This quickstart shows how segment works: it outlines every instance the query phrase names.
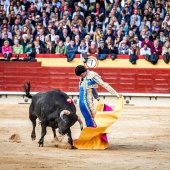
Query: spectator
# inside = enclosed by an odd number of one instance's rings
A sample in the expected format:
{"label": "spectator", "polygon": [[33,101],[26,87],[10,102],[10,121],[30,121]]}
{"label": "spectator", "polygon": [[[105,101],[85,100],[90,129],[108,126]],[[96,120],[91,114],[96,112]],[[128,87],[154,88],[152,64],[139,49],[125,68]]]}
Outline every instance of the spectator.
{"label": "spectator", "polygon": [[121,54],[127,54],[128,56],[129,52],[129,47],[130,46],[126,45],[126,41],[123,40],[119,48],[118,49],[118,53]]}
{"label": "spectator", "polygon": [[44,33],[45,35],[50,34],[52,29],[52,25],[47,25],[49,26],[45,29]]}
{"label": "spectator", "polygon": [[100,40],[101,40],[100,36],[97,36],[96,39],[95,43],[96,41],[96,45],[99,49],[100,44]]}
{"label": "spectator", "polygon": [[98,3],[96,3],[96,5],[94,9],[94,11],[93,9],[91,13],[93,17],[94,20],[95,16],[99,16],[100,22],[103,22],[105,16],[105,12],[103,8],[99,6],[101,5]]}
{"label": "spectator", "polygon": [[50,41],[54,41],[56,34],[54,29],[51,29],[49,36],[50,37]]}
{"label": "spectator", "polygon": [[131,46],[129,51],[129,55],[131,55],[132,54],[137,56],[140,55],[140,49],[137,45],[137,42],[133,40],[131,43]]}
{"label": "spectator", "polygon": [[165,37],[165,40],[164,45],[166,42],[170,42],[170,38],[167,34]]}
{"label": "spectator", "polygon": [[90,41],[90,37],[91,36],[87,35],[85,37],[85,42],[86,46],[90,46],[91,42]]}
{"label": "spectator", "polygon": [[144,37],[148,37],[146,33],[146,30],[144,28],[141,32],[139,39],[141,41],[142,41],[146,38]]}
{"label": "spectator", "polygon": [[66,18],[62,20],[63,29],[67,29],[68,30],[68,34],[70,34],[71,30],[69,24],[70,26],[70,20],[68,20],[65,16],[64,14],[63,18]]}
{"label": "spectator", "polygon": [[51,42],[50,39],[49,35],[47,35],[45,36],[45,40],[44,45],[46,49],[48,43]]}
{"label": "spectator", "polygon": [[52,42],[56,50],[56,47],[58,44],[60,40],[59,36],[57,35],[56,34],[54,41]]}
{"label": "spectator", "polygon": [[134,39],[137,43],[137,46],[141,48],[141,42],[136,34],[135,36],[134,34]]}
{"label": "spectator", "polygon": [[15,35],[19,41],[20,43],[22,39],[22,34],[20,30],[17,30],[17,34]]}
{"label": "spectator", "polygon": [[47,42],[47,44],[45,50],[46,54],[55,54],[55,49],[53,45],[52,46],[52,42]]}
{"label": "spectator", "polygon": [[7,27],[3,27],[2,33],[1,36],[2,40],[4,38],[4,34],[7,34],[8,36],[8,38],[13,39],[12,37],[12,33],[9,31],[8,31]]}
{"label": "spectator", "polygon": [[60,36],[60,41],[61,39],[64,43],[65,41],[67,36],[69,36],[68,31],[65,27],[62,31],[62,34]]}
{"label": "spectator", "polygon": [[86,32],[91,38],[92,40],[93,38],[93,36],[96,29],[96,25],[94,20],[90,20],[90,22],[87,26],[87,28]]}
{"label": "spectator", "polygon": [[29,7],[27,11],[30,15],[31,12],[35,12],[37,14],[38,11],[36,7],[35,8],[33,1],[30,5],[30,9]]}
{"label": "spectator", "polygon": [[2,46],[2,51],[3,57],[6,59],[4,60],[8,60],[9,61],[12,55],[12,47],[10,46],[8,41],[4,41],[4,46]]}
{"label": "spectator", "polygon": [[146,42],[140,50],[140,55],[145,55],[143,56],[147,55],[151,55],[151,49],[149,48],[147,43]]}
{"label": "spectator", "polygon": [[139,31],[143,31],[141,30],[145,29],[146,24],[146,20],[142,20],[141,25],[139,28]]}
{"label": "spectator", "polygon": [[15,39],[17,40],[14,40],[14,45],[12,46],[12,50],[13,54],[16,54],[15,57],[18,56],[20,55],[18,54],[23,54],[23,46],[19,44],[19,40]]}
{"label": "spectator", "polygon": [[120,25],[122,19],[126,21],[125,22],[129,24],[130,22],[130,15],[127,13],[126,12],[124,9],[121,13],[122,14],[118,16],[118,20]]}
{"label": "spectator", "polygon": [[81,42],[80,37],[79,35],[76,35],[74,39],[75,39],[75,44],[78,49],[79,44],[80,46],[80,40]]}
{"label": "spectator", "polygon": [[95,42],[93,40],[91,43],[91,46],[88,47],[88,52],[87,53],[88,55],[93,54],[98,54],[99,52],[98,47],[97,47]]}
{"label": "spectator", "polygon": [[80,0],[80,2],[78,2],[78,5],[81,9],[85,16],[86,17],[88,13],[87,12],[88,7],[85,0]]}
{"label": "spectator", "polygon": [[104,34],[102,28],[102,26],[100,25],[98,26],[97,27],[97,28],[95,32],[93,37],[93,41],[96,41],[96,37],[97,35],[101,37],[99,38],[103,38]]}
{"label": "spectator", "polygon": [[81,40],[82,38],[83,40],[83,35],[80,31],[79,28],[76,27],[74,30],[74,32],[72,32],[72,37],[71,35],[72,39],[75,39],[75,36],[79,36]]}
{"label": "spectator", "polygon": [[114,36],[111,28],[108,28],[106,31],[105,35],[104,33],[104,38],[102,39],[106,40],[108,36],[110,36],[113,42],[115,40],[115,36]]}
{"label": "spectator", "polygon": [[125,46],[126,44],[129,48],[131,46],[130,42],[128,40],[127,36],[124,36],[123,39],[119,44],[120,47],[123,41],[125,42]]}
{"label": "spectator", "polygon": [[82,54],[87,53],[88,49],[88,47],[85,43],[85,40],[81,40],[81,42],[79,46],[78,47],[78,53]]}
{"label": "spectator", "polygon": [[36,55],[35,48],[33,53],[33,45],[31,41],[28,45],[28,47],[26,53],[26,57],[22,60],[27,61],[34,61],[35,62],[36,61],[35,57]]}
{"label": "spectator", "polygon": [[170,54],[170,42],[166,42],[163,47],[162,50],[162,55],[166,54]]}
{"label": "spectator", "polygon": [[25,26],[32,31],[32,34],[35,30],[35,26],[34,28],[33,24],[30,23],[29,19],[27,19],[26,18],[25,23],[22,27],[22,31],[24,26],[25,28]]}
{"label": "spectator", "polygon": [[14,27],[18,26],[16,27],[20,30],[22,30],[22,26],[20,25],[20,21],[17,19],[16,18],[13,25],[12,26],[12,30],[14,30]]}
{"label": "spectator", "polygon": [[[7,15],[8,23],[10,26],[13,25],[15,20],[14,21],[14,17],[13,19],[10,13]],[[12,29],[12,28],[11,27],[11,29]]]}
{"label": "spectator", "polygon": [[127,36],[128,41],[131,43],[132,42],[134,38],[134,34],[132,30],[129,30],[129,32]]}
{"label": "spectator", "polygon": [[58,8],[56,7],[58,6],[54,6],[54,7],[50,15],[50,18],[53,18],[55,15],[59,21],[60,17],[60,12]]}
{"label": "spectator", "polygon": [[151,46],[151,53],[154,54],[161,55],[162,52],[162,48],[163,47],[159,46],[159,42],[155,40],[153,46],[152,48]]}
{"label": "spectator", "polygon": [[157,25],[156,24],[154,32],[157,37],[160,33],[160,27]]}
{"label": "spectator", "polygon": [[29,42],[27,35],[28,34],[23,34],[22,37],[21,44],[23,47],[23,53],[25,53],[29,50],[27,50]]}
{"label": "spectator", "polygon": [[158,24],[158,26],[161,26],[163,21],[160,17],[160,13],[155,13],[155,20]]}
{"label": "spectator", "polygon": [[[31,3],[29,1],[25,0],[24,0],[21,2],[21,6],[23,10],[28,11],[28,10],[30,7]],[[35,2],[35,4],[36,4],[36,3]]]}
{"label": "spectator", "polygon": [[7,29],[7,30],[11,31],[11,27],[8,23],[7,17],[6,19],[5,17],[2,21],[2,25],[0,27],[2,30],[5,26]]}
{"label": "spectator", "polygon": [[65,45],[64,45],[62,40],[61,39],[56,47],[55,52],[57,54],[66,54],[66,49]]}
{"label": "spectator", "polygon": [[22,9],[21,6],[20,1],[17,1],[15,5],[14,4],[14,9],[15,15],[20,14],[21,14]]}
{"label": "spectator", "polygon": [[108,48],[108,53],[110,54],[114,53],[117,54],[118,52],[118,45],[116,48],[117,40],[120,38],[116,38],[115,41],[115,45],[114,42],[111,37],[112,36],[108,36],[106,40],[106,43],[105,43],[107,50]]}
{"label": "spectator", "polygon": [[34,55],[31,55],[36,57],[36,54],[41,54],[45,53],[45,51],[43,47],[39,44],[39,41],[34,41],[34,45],[32,49],[32,54]]}
{"label": "spectator", "polygon": [[67,36],[65,41],[64,44],[66,47],[67,49],[67,46],[71,45],[70,44],[70,38],[71,37]]}
{"label": "spectator", "polygon": [[74,53],[74,55],[77,51],[77,48],[75,44],[75,41],[73,40],[71,40],[69,45],[68,45],[66,50],[68,54],[69,53]]}
{"label": "spectator", "polygon": [[8,34],[4,34],[4,38],[2,39],[2,43],[3,45],[5,41],[8,41],[9,42],[9,46],[12,46],[13,44],[12,40],[9,38],[8,39]]}
{"label": "spectator", "polygon": [[142,46],[146,43],[147,44],[150,49],[151,47],[152,49],[153,45],[152,41],[150,41],[148,36],[145,36],[144,40],[142,41],[141,46],[144,47]]}
{"label": "spectator", "polygon": [[40,29],[38,34],[41,41],[44,43],[45,39],[45,37],[44,30],[42,29]]}
{"label": "spectator", "polygon": [[99,50],[99,54],[108,54],[109,52],[109,51],[106,45],[105,44],[103,39],[101,39],[100,42]]}

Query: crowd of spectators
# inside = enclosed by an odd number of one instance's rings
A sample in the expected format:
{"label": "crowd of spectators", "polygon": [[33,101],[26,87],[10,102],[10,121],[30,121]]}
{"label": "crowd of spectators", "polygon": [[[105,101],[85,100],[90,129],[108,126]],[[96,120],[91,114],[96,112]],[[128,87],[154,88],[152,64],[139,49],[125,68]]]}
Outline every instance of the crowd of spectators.
{"label": "crowd of spectators", "polygon": [[24,59],[35,61],[36,54],[65,54],[68,58],[70,54],[94,54],[98,55],[103,54],[127,54],[132,56],[135,55],[166,55],[170,54],[170,0],[89,0],[25,0],[0,0],[0,48],[1,52],[6,60],[10,60],[12,54],[16,54],[17,58],[21,54],[25,53],[27,57]]}

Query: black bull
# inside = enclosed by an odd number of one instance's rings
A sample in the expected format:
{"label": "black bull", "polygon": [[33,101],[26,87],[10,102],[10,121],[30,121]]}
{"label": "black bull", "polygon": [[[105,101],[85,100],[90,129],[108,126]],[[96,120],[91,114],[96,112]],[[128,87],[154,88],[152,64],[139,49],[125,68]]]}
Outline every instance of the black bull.
{"label": "black bull", "polygon": [[29,117],[32,123],[33,127],[33,129],[31,135],[32,140],[36,140],[35,126],[36,128],[36,119],[39,118],[41,125],[42,128],[41,137],[39,141],[39,146],[43,146],[44,141],[44,137],[46,134],[46,130],[47,126],[51,127],[54,135],[54,139],[56,136],[56,128],[58,128],[61,135],[63,135],[67,134],[68,138],[68,143],[72,145],[73,143],[70,127],[76,123],[78,121],[82,130],[83,126],[81,119],[76,115],[76,108],[73,102],[67,102],[67,99],[69,99],[69,96],[65,93],[59,90],[53,90],[45,92],[41,92],[36,94],[33,96],[30,95],[30,84],[28,81],[25,85],[24,83],[24,89],[28,98],[32,98],[32,101],[30,105],[29,112]]}

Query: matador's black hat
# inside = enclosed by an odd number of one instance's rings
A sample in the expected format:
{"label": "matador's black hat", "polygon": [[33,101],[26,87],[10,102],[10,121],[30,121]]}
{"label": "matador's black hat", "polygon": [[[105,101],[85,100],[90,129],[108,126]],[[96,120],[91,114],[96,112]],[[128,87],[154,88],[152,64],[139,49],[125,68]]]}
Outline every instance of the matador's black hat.
{"label": "matador's black hat", "polygon": [[75,73],[78,77],[79,76],[83,73],[87,71],[87,69],[82,65],[78,65],[75,69]]}

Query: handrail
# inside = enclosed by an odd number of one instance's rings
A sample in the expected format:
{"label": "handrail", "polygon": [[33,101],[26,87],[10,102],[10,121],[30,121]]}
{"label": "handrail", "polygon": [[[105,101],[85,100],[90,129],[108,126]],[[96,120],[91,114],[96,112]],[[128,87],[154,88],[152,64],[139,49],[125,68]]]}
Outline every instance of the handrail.
{"label": "handrail", "polygon": [[[36,54],[36,58],[67,58],[66,55],[60,54]],[[116,58],[119,59],[129,59],[129,55],[125,55],[127,54],[123,55],[122,54],[120,55],[118,54]],[[26,54],[19,54],[20,58],[25,58],[26,56]],[[144,56],[140,55],[137,57],[140,59],[145,59]],[[81,58],[80,54],[76,54],[75,57],[76,58]],[[160,54],[159,59],[163,59],[163,56],[161,55]],[[92,54],[88,56],[93,56],[98,57],[94,54]],[[12,54],[12,58],[14,58],[16,54]],[[107,58],[110,58],[110,54],[108,54]],[[0,55],[1,56],[3,56],[1,52]]]}

